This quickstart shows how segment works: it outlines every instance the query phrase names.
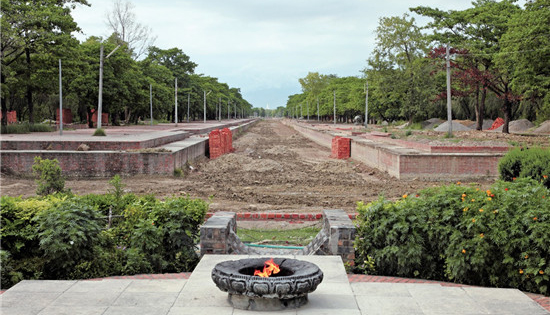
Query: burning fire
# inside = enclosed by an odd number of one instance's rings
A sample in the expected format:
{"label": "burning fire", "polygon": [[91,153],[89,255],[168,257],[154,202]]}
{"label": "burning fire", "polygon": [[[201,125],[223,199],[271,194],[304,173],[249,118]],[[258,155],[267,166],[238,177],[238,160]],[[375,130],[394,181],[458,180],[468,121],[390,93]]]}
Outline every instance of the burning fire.
{"label": "burning fire", "polygon": [[254,275],[254,276],[267,277],[271,276],[271,274],[276,274],[280,272],[279,264],[278,266],[274,261],[272,257],[271,259],[264,262],[264,266],[263,271],[257,270],[255,270]]}

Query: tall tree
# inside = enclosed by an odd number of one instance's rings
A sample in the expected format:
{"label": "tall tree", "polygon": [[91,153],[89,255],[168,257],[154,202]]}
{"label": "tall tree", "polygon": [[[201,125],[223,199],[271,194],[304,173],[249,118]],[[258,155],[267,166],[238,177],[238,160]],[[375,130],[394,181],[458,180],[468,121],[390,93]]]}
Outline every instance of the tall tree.
{"label": "tall tree", "polygon": [[514,94],[523,95],[524,100],[530,100],[539,105],[535,108],[537,120],[541,121],[550,118],[550,4],[550,0],[533,0],[527,2],[524,10],[512,17],[508,23],[508,28],[500,41],[501,53],[496,56],[496,65],[511,78],[510,84]]}
{"label": "tall tree", "polygon": [[481,129],[483,121],[486,94],[488,90],[496,94],[503,102],[502,107],[505,123],[502,131],[508,134],[508,127],[512,114],[512,107],[517,104],[518,96],[513,94],[510,87],[510,78],[506,73],[495,67],[496,56],[501,53],[502,47],[500,41],[503,35],[507,32],[509,20],[519,13],[520,8],[515,4],[516,0],[477,0],[473,2],[473,7],[462,11],[444,11],[427,7],[410,8],[414,12],[434,19],[428,26],[434,30],[433,40],[442,45],[450,42],[454,48],[468,52],[461,55],[465,64],[469,65],[470,74],[478,83],[481,95],[481,101],[476,102],[477,129]]}
{"label": "tall tree", "polygon": [[[75,44],[70,33],[80,30],[70,14],[77,4],[89,5],[86,0],[50,0],[38,1],[2,0],[2,19],[1,52],[2,72],[1,76],[2,90],[2,111],[4,115],[7,108],[5,95],[17,85],[24,85],[26,104],[30,123],[34,123],[34,105],[33,98],[37,83],[33,81],[33,75],[36,71],[33,61],[36,53],[47,54],[53,50],[60,51],[59,46],[70,46]],[[19,63],[18,71],[13,71],[15,63]],[[8,80],[11,84],[7,86]]]}
{"label": "tall tree", "polygon": [[376,32],[376,45],[372,56],[368,61],[369,67],[377,73],[372,79],[380,98],[387,98],[385,112],[398,112],[403,117],[411,121],[420,113],[426,98],[424,91],[428,90],[423,85],[430,82],[422,81],[423,76],[422,72],[427,72],[422,68],[428,65],[420,60],[426,55],[427,47],[427,39],[422,33],[420,28],[415,24],[415,19],[406,14],[401,17],[384,17],[380,19]]}
{"label": "tall tree", "polygon": [[148,47],[153,45],[154,41],[156,40],[156,36],[152,35],[152,31],[149,27],[142,24],[137,21],[135,13],[133,11],[135,7],[129,0],[114,0],[112,11],[106,15],[108,25],[112,32],[117,34],[118,38],[124,43],[128,43],[128,49],[131,51],[133,58],[138,59],[147,51]]}

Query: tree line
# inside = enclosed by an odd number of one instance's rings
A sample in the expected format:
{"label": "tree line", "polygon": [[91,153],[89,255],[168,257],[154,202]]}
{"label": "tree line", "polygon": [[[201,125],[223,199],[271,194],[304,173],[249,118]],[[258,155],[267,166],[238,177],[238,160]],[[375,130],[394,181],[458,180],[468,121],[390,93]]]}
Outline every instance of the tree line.
{"label": "tree line", "polygon": [[296,117],[303,116],[306,110],[317,115],[317,107],[321,118],[333,120],[335,100],[337,118],[341,121],[348,121],[356,115],[364,115],[368,81],[368,107],[369,119],[373,121],[390,121],[403,120],[414,122],[436,117],[446,118],[446,63],[448,57],[450,66],[453,118],[476,120],[476,129],[481,130],[484,119],[503,117],[505,122],[503,132],[508,133],[508,124],[512,119],[523,118],[538,122],[550,119],[550,0],[528,0],[523,7],[517,5],[515,0],[477,0],[472,2],[472,7],[461,11],[453,10],[448,11],[427,7],[414,7],[409,10],[430,20],[426,25],[419,26],[413,17],[407,15],[380,18],[376,33],[376,44],[361,77],[340,77],[311,72],[299,81],[302,87],[302,93],[289,96],[284,115]]}
{"label": "tree line", "polygon": [[[250,113],[252,106],[242,96],[239,88],[231,87],[225,83],[219,82],[217,78],[195,73],[197,65],[179,48],[162,49],[153,45],[154,39],[149,29],[136,21],[132,10],[133,6],[127,1],[115,0],[113,11],[107,16],[108,26],[112,31],[112,35],[105,39],[93,35],[81,43],[72,34],[81,30],[70,14],[79,5],[91,5],[85,0],[53,0],[37,1],[1,0],[1,99],[2,125],[6,125],[6,112],[16,110],[18,121],[38,122],[47,119],[55,119],[56,111],[59,107],[59,58],[62,64],[62,84],[63,106],[70,109],[77,121],[86,122],[98,105],[100,48],[104,47],[105,55],[114,52],[104,61],[103,78],[103,112],[109,113],[110,124],[133,123],[149,118],[150,97],[149,92],[151,87],[154,120],[174,121],[176,80],[177,78],[178,121],[202,119],[204,100],[206,94],[206,119],[241,117]],[[187,105],[189,101],[189,116],[187,116]]]}

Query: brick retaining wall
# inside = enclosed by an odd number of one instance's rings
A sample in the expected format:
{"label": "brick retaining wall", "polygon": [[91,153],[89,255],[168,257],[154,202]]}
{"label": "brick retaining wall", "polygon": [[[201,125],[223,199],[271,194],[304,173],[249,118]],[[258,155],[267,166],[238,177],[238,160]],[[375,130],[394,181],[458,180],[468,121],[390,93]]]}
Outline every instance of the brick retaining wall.
{"label": "brick retaining wall", "polygon": [[[359,136],[351,136],[351,158],[383,171],[396,178],[408,180],[417,179],[440,180],[450,181],[498,177],[498,162],[509,148],[506,147],[485,147],[479,148],[454,146],[427,146],[419,144],[417,149],[413,143],[406,141],[397,141],[387,138],[381,138],[377,141],[367,139],[364,135]],[[300,124],[286,119],[284,123],[290,126],[307,138],[327,148],[331,147],[333,137],[342,134],[338,132],[331,133],[327,131],[318,130],[306,124]]]}
{"label": "brick retaining wall", "polygon": [[[173,152],[129,152],[114,150],[90,151],[76,151],[76,147],[83,141],[77,142],[66,141],[57,143],[64,148],[71,148],[71,150],[54,150],[50,142],[43,142],[50,144],[49,150],[40,149],[36,150],[10,150],[2,148],[2,152],[0,156],[2,171],[8,174],[25,175],[31,175],[35,156],[39,156],[45,159],[55,159],[59,161],[64,176],[71,177],[111,177],[118,174],[125,176],[141,174],[172,175],[175,169],[182,169],[188,161],[192,161],[207,154],[208,146],[208,137],[197,137],[182,138],[182,134],[145,140],[154,146],[165,144],[163,147]],[[234,136],[238,135],[248,129],[255,121],[251,121],[242,125],[231,127]],[[127,147],[131,145],[143,145],[143,141],[131,141],[123,145]],[[105,145],[120,145],[117,141],[105,142]],[[21,141],[20,148],[25,146],[26,141]],[[167,140],[177,141],[168,144]]]}

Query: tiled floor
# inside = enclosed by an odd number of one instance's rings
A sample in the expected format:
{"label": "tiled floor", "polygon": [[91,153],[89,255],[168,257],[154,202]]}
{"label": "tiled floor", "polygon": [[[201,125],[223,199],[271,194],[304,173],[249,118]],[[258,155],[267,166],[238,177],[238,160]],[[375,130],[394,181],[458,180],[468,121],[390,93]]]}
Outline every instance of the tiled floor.
{"label": "tiled floor", "polygon": [[[117,314],[121,315],[152,314],[234,315],[243,314],[268,314],[272,312],[255,312],[235,309],[227,302],[227,294],[219,290],[210,279],[210,273],[215,264],[221,261],[231,259],[240,259],[247,256],[206,255],[191,275],[187,273],[168,275],[145,275],[104,279],[93,281],[25,281],[21,282],[0,296],[0,314],[87,314]],[[443,283],[406,283],[411,279],[365,276],[347,276],[339,256],[298,256],[297,259],[310,261],[318,265],[324,273],[324,279],[316,291],[310,294],[308,304],[300,308],[276,313],[300,315],[315,314],[361,315],[366,314],[534,314],[546,315],[550,314],[526,294],[514,289],[499,289],[462,286],[450,286]]]}

